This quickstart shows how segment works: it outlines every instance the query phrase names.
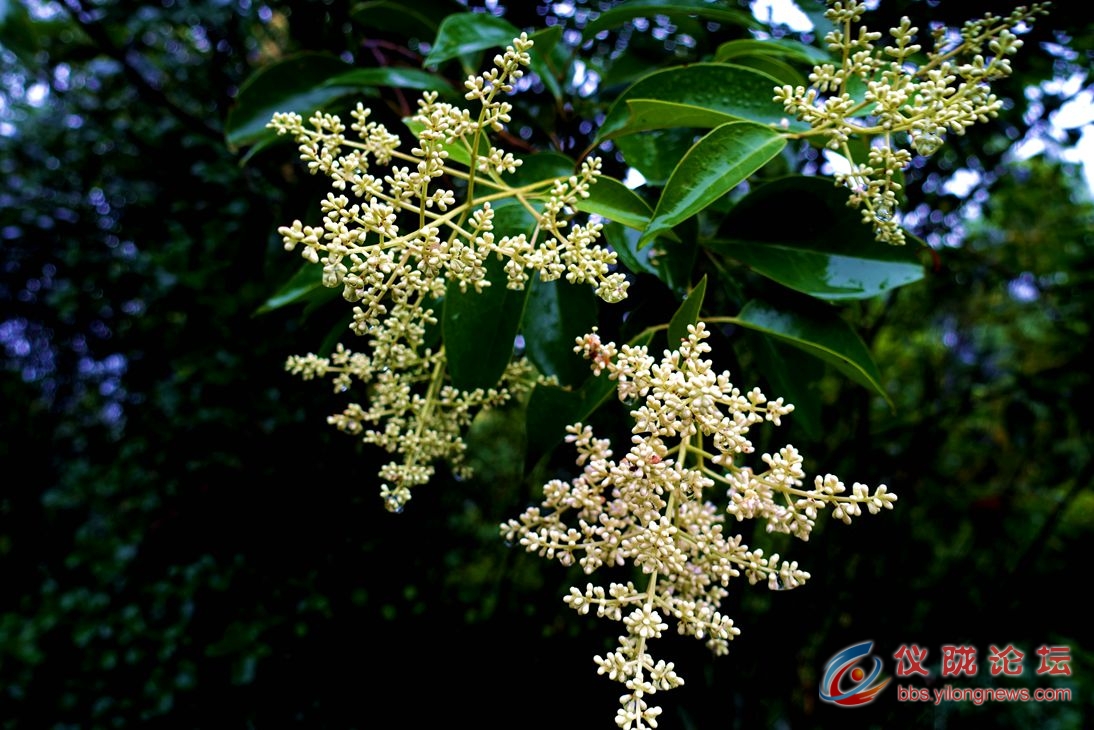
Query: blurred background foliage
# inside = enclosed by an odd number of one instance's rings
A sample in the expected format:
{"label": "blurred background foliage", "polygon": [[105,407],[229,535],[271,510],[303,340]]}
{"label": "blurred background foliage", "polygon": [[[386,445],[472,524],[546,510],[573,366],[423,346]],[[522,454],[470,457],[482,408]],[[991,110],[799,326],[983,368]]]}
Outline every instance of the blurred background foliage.
{"label": "blurred background foliage", "polygon": [[[480,727],[607,727],[618,688],[596,674],[591,655],[609,648],[616,628],[572,614],[560,599],[576,576],[502,545],[495,526],[534,500],[536,481],[523,476],[524,421],[511,411],[478,420],[472,433],[475,479],[434,481],[401,516],[383,511],[373,476],[383,457],[323,425],[341,401],[282,373],[285,356],[313,349],[342,326],[338,304],[256,311],[297,269],[281,249],[275,226],[308,214],[324,183],[300,173],[288,145],[264,149],[245,164],[223,133],[238,90],[256,71],[299,52],[320,52],[358,66],[420,68],[441,17],[470,8],[501,15],[520,28],[561,27],[560,102],[544,84],[531,87],[517,106],[528,143],[575,156],[590,144],[599,115],[626,84],[653,68],[709,57],[722,41],[750,36],[741,22],[699,21],[677,13],[628,19],[583,41],[580,30],[612,3],[419,3],[220,0],[0,2],[0,356],[0,459],[0,725],[5,728],[370,727],[393,715],[403,725],[464,721]],[[1000,727],[1082,728],[1094,707],[1094,646],[1083,572],[1094,526],[1090,321],[1094,306],[1094,213],[1089,190],[1068,153],[1081,131],[1051,126],[1052,116],[1090,84],[1093,22],[1086,6],[1062,4],[1032,31],[1003,95],[1013,101],[999,119],[975,129],[909,173],[908,226],[932,246],[926,279],[839,311],[868,341],[894,407],[833,373],[821,380],[821,429],[788,433],[813,460],[810,470],[891,486],[902,498],[894,512],[844,528],[822,523],[807,546],[755,538],[801,562],[815,577],[796,592],[735,591],[725,607],[744,632],[717,662],[696,641],[663,641],[688,685],[663,697],[665,727],[958,727],[973,719]],[[1012,643],[1026,651],[1026,675],[1004,686],[1068,686],[1075,694],[1070,704],[912,706],[889,697],[852,712],[818,702],[817,681],[832,653],[871,638],[890,671],[899,644],[927,646],[933,686],[990,686],[987,647]],[[888,28],[903,14],[958,24],[999,4],[883,0],[868,24]],[[729,330],[719,353],[740,381],[763,384],[763,353],[821,365]],[[733,314],[750,277],[699,261],[682,276],[693,283],[708,268],[721,285],[711,304]],[[971,644],[981,651],[978,678],[938,678],[942,644]],[[678,294],[653,277],[638,276],[631,300],[668,318]],[[1037,677],[1035,650],[1044,643],[1071,647],[1071,677]],[[415,92],[383,89],[368,103],[394,119],[413,108]],[[809,147],[787,154],[784,171],[817,172],[822,162]],[[652,153],[676,154],[668,134],[652,150],[623,150],[656,169]],[[756,30],[775,37],[812,39],[777,25]],[[457,81],[465,70],[451,62],[437,70]],[[614,175],[626,174],[622,160],[608,158]]]}

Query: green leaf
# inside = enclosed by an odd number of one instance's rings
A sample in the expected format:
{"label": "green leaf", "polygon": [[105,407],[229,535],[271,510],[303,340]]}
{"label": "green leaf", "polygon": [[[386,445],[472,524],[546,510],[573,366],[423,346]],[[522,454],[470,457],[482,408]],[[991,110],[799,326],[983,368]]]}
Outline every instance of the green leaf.
{"label": "green leaf", "polygon": [[813,46],[787,39],[758,40],[754,39],[740,39],[722,43],[716,50],[714,60],[721,63],[732,61],[743,56],[761,56],[785,58],[790,61],[811,65],[816,65],[831,62],[832,58],[828,52]]}
{"label": "green leaf", "polygon": [[442,79],[433,74],[419,69],[400,67],[381,67],[357,69],[333,77],[324,82],[323,86],[366,87],[391,87],[452,92],[451,87]]}
{"label": "green leaf", "polygon": [[651,260],[651,255],[656,247],[646,247],[640,250],[638,246],[640,235],[639,230],[625,227],[620,223],[613,221],[606,225],[604,231],[605,239],[617,254],[617,258],[629,270],[634,273],[647,273],[661,278],[661,273]]}
{"label": "green leaf", "polygon": [[747,122],[731,122],[715,129],[697,142],[677,165],[665,187],[643,239],[647,240],[693,216],[745,180],[778,154],[786,146],[786,140],[777,132],[763,125]]}
{"label": "green leaf", "polygon": [[548,90],[557,101],[562,101],[563,91],[558,79],[563,73],[567,65],[564,60],[569,56],[565,46],[558,44],[562,37],[562,27],[557,25],[537,31],[529,36],[534,43],[531,53],[532,60],[531,69],[538,76]]}
{"label": "green leaf", "polygon": [[457,13],[446,17],[440,25],[435,43],[423,63],[427,66],[434,65],[467,54],[498,47],[504,48],[512,43],[513,39],[519,36],[521,31],[506,20],[488,13]]}
{"label": "green leaf", "polygon": [[[548,385],[537,385],[530,396],[527,411],[528,458],[530,464],[535,464],[545,454],[561,442],[565,435],[566,426],[587,422],[590,416],[616,392],[616,381],[608,379],[606,372],[599,376],[587,378],[580,388],[574,390]],[[653,336],[653,331],[645,330],[627,343],[633,346],[648,345]]]}
{"label": "green leaf", "polygon": [[[367,28],[374,28],[383,32],[386,39],[395,34],[407,39],[416,38],[420,40],[429,40],[435,37],[438,27],[437,21],[426,12],[419,12],[413,5],[403,2],[393,2],[389,0],[375,0],[357,5],[351,14],[354,20]],[[453,3],[449,7],[458,7]]]}
{"label": "green leaf", "polygon": [[[651,246],[639,248],[640,232],[612,221],[604,227],[604,238],[616,253],[619,261],[631,272],[649,274],[659,279],[674,293],[682,297],[686,295],[690,282],[690,275],[694,265],[698,249],[693,237],[665,236],[673,243],[664,245],[660,241]],[[657,310],[649,319],[636,321],[663,321],[663,310]],[[636,309],[646,306],[646,302],[636,302]]]}
{"label": "green leaf", "polygon": [[792,65],[778,58],[758,55],[754,56],[740,56],[734,59],[734,63],[741,66],[747,67],[770,76],[780,85],[801,86],[808,86],[809,82],[805,76]]}
{"label": "green leaf", "polygon": [[789,348],[779,343],[777,339],[758,332],[744,332],[738,351],[741,355],[750,357],[756,372],[761,372],[771,388],[764,393],[770,398],[782,397],[785,401],[795,406],[789,422],[792,427],[797,427],[810,439],[821,438],[821,401],[819,385],[824,375],[824,364],[815,357],[802,357],[797,353],[789,352]]}
{"label": "green leaf", "polygon": [[853,329],[831,308],[815,308],[808,311],[779,310],[767,303],[754,300],[746,304],[737,317],[728,320],[738,325],[766,334],[827,362],[852,380],[885,399],[892,408],[892,402],[880,384],[880,375],[866,345]]}
{"label": "green leaf", "polygon": [[631,0],[622,3],[602,13],[586,25],[583,32],[585,37],[589,38],[602,30],[616,27],[631,19],[640,17],[651,18],[658,16],[665,16],[671,19],[678,19],[696,16],[710,20],[737,25],[748,29],[759,28],[759,24],[751,14],[738,9],[720,7],[701,0]]}
{"label": "green leaf", "polygon": [[[655,249],[650,253],[654,256],[653,262],[659,273],[659,278],[678,296],[683,297],[688,291],[692,281],[691,276],[700,249],[696,241],[698,237],[698,227],[694,218],[683,223],[679,229],[679,242],[665,246],[660,240],[652,246],[647,245],[649,240],[644,238],[639,240],[639,245],[643,246],[643,250]],[[659,247],[665,249],[658,254]],[[671,238],[663,235],[662,239]]]}
{"label": "green leaf", "polygon": [[[533,390],[529,398],[526,414],[527,449],[526,453],[527,465],[532,466],[564,439],[567,426],[580,422],[595,410],[611,393],[610,388],[601,394],[592,395],[589,383],[596,383],[601,379],[591,378],[580,390],[572,390],[552,385],[539,384]],[[590,406],[589,401],[595,402]]]}
{"label": "green leaf", "polygon": [[599,88],[604,102],[608,102],[631,85],[648,75],[655,70],[668,68],[674,65],[671,56],[660,51],[658,62],[652,64],[648,54],[633,52],[637,50],[628,45],[628,52],[614,57],[603,57],[595,56],[589,57],[590,65],[600,76]]}
{"label": "green leaf", "polygon": [[630,113],[626,126],[619,131],[618,135],[627,135],[649,130],[673,128],[701,128],[710,129],[732,121],[740,121],[739,117],[704,107],[687,104],[650,99],[629,99],[626,103]]}
{"label": "green leaf", "polygon": [[705,274],[688,295],[674,314],[670,321],[668,329],[668,345],[670,349],[676,349],[688,336],[687,326],[697,324],[700,318],[700,313],[706,289],[707,281]]}
{"label": "green leaf", "polygon": [[661,186],[666,183],[676,165],[694,143],[695,135],[690,129],[666,129],[618,138],[615,143],[625,160],[626,164],[638,171],[651,186]]}
{"label": "green leaf", "polygon": [[637,81],[615,100],[599,130],[598,142],[629,133],[628,126],[630,111],[627,101],[633,99],[648,99],[670,102],[708,109],[739,119],[774,125],[787,124],[785,130],[796,131],[808,130],[808,125],[803,122],[788,119],[783,106],[773,100],[773,90],[778,82],[771,77],[752,69],[730,64],[698,63],[654,72]]}
{"label": "green leaf", "polygon": [[229,145],[235,147],[252,144],[277,135],[265,127],[275,112],[295,112],[306,118],[332,101],[345,95],[359,92],[355,87],[323,86],[328,79],[346,72],[350,65],[332,56],[310,52],[292,56],[264,68],[248,79],[240,88],[234,105],[227,115],[225,126],[225,136]]}
{"label": "green leaf", "polygon": [[[448,371],[454,386],[461,389],[487,388],[495,386],[512,358],[515,339],[518,333],[528,295],[528,288],[519,291],[508,289],[503,263],[493,255],[486,262],[487,278],[492,284],[479,293],[470,288],[462,293],[457,283],[450,282],[447,287],[443,307],[442,321],[444,342],[448,363]],[[494,226],[499,235],[512,235],[521,231],[528,233],[534,228],[534,218],[522,206],[514,204],[497,204],[495,208]]]}
{"label": "green leaf", "polygon": [[571,158],[556,152],[541,152],[520,157],[521,163],[514,173],[506,174],[505,178],[512,187],[521,187],[548,180],[569,177],[575,173],[575,163]]}
{"label": "green leaf", "polygon": [[573,349],[577,338],[591,331],[597,322],[597,304],[595,295],[589,286],[572,284],[562,279],[546,282],[536,278],[531,284],[521,329],[525,341],[526,355],[542,374],[556,376],[563,385],[578,385],[588,376],[588,365]]}
{"label": "green leaf", "polygon": [[[862,223],[859,213],[846,205],[849,193],[826,179],[798,176],[791,176],[762,185],[743,198],[724,220],[720,231],[729,236],[702,242],[703,246],[723,256],[737,260],[764,276],[792,289],[821,299],[842,300],[869,298],[924,278],[924,268],[913,246],[891,246],[876,241],[871,228]],[[782,223],[787,211],[793,211],[794,221],[792,225]]]}
{"label": "green leaf", "polygon": [[589,198],[580,199],[574,207],[583,212],[598,215],[636,229],[644,229],[652,213],[651,208],[639,195],[618,180],[607,176],[600,176],[590,188]]}
{"label": "green leaf", "polygon": [[255,311],[255,315],[264,314],[289,305],[304,302],[332,299],[339,294],[340,289],[324,287],[322,283],[322,267],[306,263],[273,295],[269,298]]}

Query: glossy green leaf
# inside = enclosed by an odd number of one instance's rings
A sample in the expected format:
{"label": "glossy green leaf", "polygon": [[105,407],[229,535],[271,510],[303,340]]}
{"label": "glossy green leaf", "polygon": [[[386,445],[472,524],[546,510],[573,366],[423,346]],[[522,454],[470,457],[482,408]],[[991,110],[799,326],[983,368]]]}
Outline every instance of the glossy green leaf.
{"label": "glossy green leaf", "polygon": [[306,263],[273,295],[255,311],[256,315],[263,314],[293,304],[312,301],[317,299],[328,300],[333,298],[340,293],[340,289],[324,287],[322,283],[322,271],[320,266]]}
{"label": "glossy green leaf", "polygon": [[[488,388],[495,385],[512,359],[515,339],[518,333],[528,295],[528,288],[519,291],[508,289],[503,263],[492,255],[486,263],[490,286],[479,293],[470,288],[463,293],[457,284],[450,282],[446,290],[442,318],[444,344],[448,362],[448,371],[454,386],[461,389]],[[514,204],[500,204],[495,207],[495,229],[499,236],[531,231],[535,220],[522,206]]]}
{"label": "glossy green leaf", "polygon": [[652,213],[652,209],[639,195],[618,180],[607,176],[600,176],[590,188],[589,198],[580,199],[575,206],[579,211],[598,215],[610,220],[614,220],[631,228],[644,229]]}
{"label": "glossy green leaf", "polygon": [[647,99],[670,102],[708,109],[739,119],[772,125],[787,124],[786,130],[797,131],[809,128],[805,123],[788,119],[782,105],[773,100],[773,90],[778,82],[770,76],[748,68],[731,64],[697,63],[657,71],[642,78],[621,94],[612,105],[598,133],[599,141],[630,133],[628,127],[631,111],[626,101],[634,99]]}
{"label": "glossy green leaf", "polygon": [[532,466],[564,439],[567,426],[580,422],[609,397],[611,390],[607,389],[601,394],[593,395],[590,383],[597,384],[599,379],[591,379],[580,389],[574,390],[552,385],[537,385],[529,397],[526,413],[527,454],[527,465]]}
{"label": "glossy green leaf", "polygon": [[653,263],[659,273],[659,278],[679,297],[685,296],[690,289],[694,267],[700,248],[696,242],[698,237],[697,219],[693,218],[682,223],[677,229],[679,236],[677,242],[665,243],[673,238],[669,235],[662,236],[650,246],[648,238],[644,236],[638,240],[643,250],[654,249],[651,254]]}
{"label": "glossy green leaf", "polygon": [[707,279],[705,274],[684,300],[671,319],[668,328],[668,346],[672,349],[677,348],[681,342],[685,340],[688,334],[687,329],[689,325],[693,325],[698,323],[707,285]]}
{"label": "glossy green leaf", "polygon": [[[892,246],[876,241],[870,226],[862,223],[859,213],[846,205],[848,193],[825,179],[792,175],[760,186],[740,201],[723,222],[718,239],[702,242],[706,248],[743,263],[762,275],[790,288],[821,299],[840,300],[869,298],[924,278],[924,269],[915,246]],[[793,226],[779,222],[787,210],[794,210]]]}
{"label": "glossy green leaf", "polygon": [[741,357],[748,357],[756,372],[762,373],[768,387],[764,393],[770,398],[783,397],[784,401],[794,405],[794,410],[790,417],[783,419],[783,424],[800,429],[809,439],[817,439],[822,435],[820,382],[824,376],[824,366],[821,360],[814,357],[802,357],[774,338],[758,332],[745,331],[742,338],[734,339],[740,346],[735,348]]}
{"label": "glossy green leaf", "polygon": [[659,15],[674,19],[691,17],[695,16],[709,20],[736,25],[746,28],[756,28],[760,26],[753,16],[745,11],[713,5],[703,0],[631,0],[622,3],[602,13],[584,27],[584,36],[588,38],[605,29],[617,27],[629,20],[640,17],[651,18]]}
{"label": "glossy green leaf", "polygon": [[555,25],[538,31],[529,35],[535,44],[531,52],[532,62],[532,68],[547,89],[557,101],[562,101],[563,91],[559,78],[565,75],[569,53],[565,44],[558,43],[562,37],[562,26]]}
{"label": "glossy green leaf", "polygon": [[263,151],[281,144],[289,144],[292,140],[286,136],[279,136],[271,130],[267,130],[270,134],[264,134],[254,141],[240,157],[239,162],[240,166],[245,166]]}
{"label": "glossy green leaf", "polygon": [[672,66],[671,59],[667,54],[660,64],[651,65],[648,55],[635,52],[628,52],[615,57],[607,58],[592,57],[590,60],[595,64],[594,69],[601,75],[599,87],[602,91],[604,101],[609,102],[617,95],[655,70],[666,68]]}
{"label": "glossy green leaf", "polygon": [[745,180],[780,152],[786,146],[786,140],[777,132],[766,126],[750,122],[731,122],[715,129],[697,142],[677,165],[665,187],[643,239],[647,240],[693,216]]}
{"label": "glossy green leaf", "polygon": [[503,48],[511,44],[514,38],[520,35],[520,30],[504,19],[488,13],[458,13],[446,17],[440,25],[435,43],[423,63],[428,66],[433,65],[467,54],[498,47]]}
{"label": "glossy green leaf", "polygon": [[346,72],[350,68],[348,64],[332,56],[316,53],[301,53],[287,58],[264,68],[248,79],[242,86],[225,122],[225,134],[228,144],[236,147],[252,144],[276,135],[266,127],[275,112],[295,112],[306,118],[334,100],[351,93],[359,93],[355,87],[323,86],[328,79]]}
{"label": "glossy green leaf", "polygon": [[618,261],[622,263],[628,270],[634,273],[645,273],[660,277],[661,273],[651,260],[651,255],[655,248],[650,246],[640,249],[638,245],[640,237],[639,230],[624,226],[620,223],[612,221],[606,224],[603,233],[604,238],[616,253]]}
{"label": "glossy green leaf", "polygon": [[784,58],[790,61],[812,65],[832,62],[831,56],[825,51],[814,46],[787,39],[758,40],[754,39],[739,39],[722,43],[716,50],[714,60],[721,63],[733,61],[742,56],[763,56]]}
{"label": "glossy green leaf", "polygon": [[[527,411],[528,458],[532,465],[564,439],[567,426],[579,423],[585,423],[596,410],[609,401],[616,392],[616,381],[609,379],[604,372],[598,377],[590,375],[578,389],[570,389],[549,385],[537,385],[530,396]],[[654,333],[646,329],[627,343],[636,346],[648,345]]]}
{"label": "glossy green leaf", "polygon": [[451,92],[449,85],[442,79],[433,74],[419,69],[400,67],[380,67],[357,69],[333,77],[324,82],[323,86],[391,87],[426,90],[445,90]]}
{"label": "glossy green leaf", "polygon": [[695,142],[696,135],[689,129],[663,129],[618,138],[615,143],[628,165],[640,173],[649,185],[659,187],[666,183],[676,165]]}
{"label": "glossy green leaf", "polygon": [[805,75],[792,65],[779,58],[755,55],[756,56],[739,56],[734,59],[735,64],[755,70],[769,76],[781,85],[800,86],[808,86],[809,83]]}
{"label": "glossy green leaf", "polygon": [[629,99],[626,103],[630,112],[630,116],[625,127],[619,131],[619,135],[627,135],[650,130],[674,128],[696,128],[711,129],[732,121],[740,121],[739,117],[712,109],[687,104],[650,99]]}
{"label": "glossy green leaf", "polygon": [[504,178],[512,187],[520,187],[530,185],[540,182],[573,175],[575,171],[575,164],[573,160],[565,155],[555,152],[542,152],[533,154],[520,156],[521,163],[514,172],[505,174]]}
{"label": "glossy green leaf", "polygon": [[[383,31],[385,38],[395,35],[408,39],[415,38],[426,41],[432,40],[436,35],[439,23],[429,13],[421,12],[411,4],[404,2],[394,2],[390,0],[373,0],[357,5],[351,14],[355,21],[365,27]],[[451,6],[455,11],[460,8],[453,2]]]}
{"label": "glossy green leaf", "polygon": [[889,397],[880,384],[880,375],[866,344],[833,308],[819,307],[806,311],[779,310],[767,303],[754,300],[745,305],[732,323],[766,334],[825,361],[852,380],[885,399],[892,406]]}
{"label": "glossy green leaf", "polygon": [[557,376],[562,385],[576,385],[584,381],[588,375],[588,364],[574,352],[575,339],[590,332],[597,322],[597,302],[591,286],[570,284],[564,279],[545,282],[536,277],[531,284],[521,329],[524,338],[526,356],[544,375]]}

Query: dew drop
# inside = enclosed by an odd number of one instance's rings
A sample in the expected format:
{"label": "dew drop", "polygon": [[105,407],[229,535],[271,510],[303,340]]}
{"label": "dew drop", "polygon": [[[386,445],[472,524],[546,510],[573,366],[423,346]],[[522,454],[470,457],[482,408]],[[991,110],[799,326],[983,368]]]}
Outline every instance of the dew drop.
{"label": "dew drop", "polygon": [[925,157],[932,155],[942,146],[942,139],[937,135],[929,133],[917,136],[912,143],[917,153]]}
{"label": "dew drop", "polygon": [[881,222],[889,222],[893,217],[893,211],[890,205],[883,203],[876,206],[874,213],[876,219]]}

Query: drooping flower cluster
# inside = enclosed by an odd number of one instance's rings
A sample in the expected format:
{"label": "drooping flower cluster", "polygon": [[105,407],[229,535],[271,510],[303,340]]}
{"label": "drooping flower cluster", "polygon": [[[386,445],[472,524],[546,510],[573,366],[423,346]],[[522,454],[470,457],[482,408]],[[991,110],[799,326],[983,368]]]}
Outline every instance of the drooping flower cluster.
{"label": "drooping flower cluster", "polygon": [[[814,130],[802,135],[823,134],[827,147],[841,154],[850,164],[850,171],[837,174],[837,182],[853,191],[849,204],[861,208],[863,221],[872,225],[878,240],[900,245],[906,240],[898,221],[899,173],[911,163],[914,154],[930,156],[940,148],[947,133],[962,134],[968,127],[996,116],[1003,103],[991,91],[990,83],[1011,74],[1010,58],[1023,44],[1013,32],[1047,11],[1048,2],[1019,7],[1004,17],[990,14],[965,24],[960,33],[941,27],[932,28],[933,48],[919,64],[922,46],[915,42],[918,30],[906,16],[898,26],[889,29],[892,44],[876,47],[883,34],[858,26],[867,6],[858,0],[833,2],[825,16],[837,26],[825,38],[829,50],[840,58],[839,62],[815,66],[808,87],[786,85],[775,89],[775,100],[783,103],[788,113],[809,123]],[[856,154],[851,145],[853,139],[866,141],[868,150]]]}
{"label": "drooping flower cluster", "polygon": [[[456,471],[464,470],[462,432],[477,409],[504,404],[529,379],[529,368],[516,362],[493,389],[466,391],[455,389],[448,380],[444,347],[427,347],[426,328],[437,323],[433,307],[455,286],[480,292],[489,285],[487,265],[491,256],[503,260],[508,288],[523,289],[532,271],[548,282],[564,276],[569,282],[591,284],[606,302],[624,299],[628,284],[623,273],[615,271],[616,253],[598,245],[601,224],[571,225],[578,201],[586,197],[600,172],[600,159],[586,159],[576,174],[513,187],[505,178],[522,164],[514,155],[490,144],[488,136],[510,122],[511,105],[504,99],[529,64],[532,42],[524,33],[494,59],[495,68],[465,81],[466,100],[479,102],[479,114],[439,100],[436,92],[426,92],[412,121],[418,144],[407,153],[400,150],[400,138],[369,118],[370,111],[359,104],[352,114],[352,140],[339,116],[316,112],[306,125],[298,113],[276,113],[268,126],[294,137],[310,171],[331,177],[333,190],[321,204],[323,222],[315,227],[296,221],[279,229],[287,250],[299,249],[306,260],[321,267],[324,286],[341,288],[344,299],[354,304],[351,330],[368,338],[368,355],[341,348],[331,357],[290,357],[286,367],[308,379],[335,373],[335,390],[343,390],[355,379],[369,386],[370,405],[352,404],[329,422],[401,456],[382,470],[382,494],[389,509],[401,511],[413,486],[429,481],[435,460],[447,460]],[[532,221],[524,231],[499,228],[499,209],[513,206]]]}
{"label": "drooping flower cluster", "polygon": [[[445,361],[443,353],[421,348],[425,325],[435,324],[431,309],[421,312],[422,322],[404,322],[398,327],[380,327],[368,341],[370,353],[354,352],[339,344],[330,357],[311,355],[290,357],[286,369],[307,379],[332,375],[336,391],[347,390],[354,379],[368,386],[367,404],[351,403],[341,413],[330,416],[327,421],[341,430],[400,457],[380,469],[381,487],[380,494],[388,511],[401,512],[411,496],[411,488],[428,483],[435,473],[434,462],[445,461],[456,476],[469,476],[463,436],[478,410],[499,407],[528,390],[537,378],[533,368],[524,359],[513,360],[494,388],[461,390],[445,382]],[[395,332],[409,333],[406,343],[396,340]],[[402,307],[393,314],[406,318],[408,310]]]}
{"label": "drooping flower cluster", "polygon": [[739,629],[718,609],[731,581],[743,574],[750,584],[764,583],[773,590],[797,587],[810,577],[797,563],[744,545],[741,535],[728,532],[725,518],[764,520],[768,532],[788,533],[806,541],[821,511],[831,507],[836,518],[848,523],[865,508],[871,513],[890,508],[897,497],[882,486],[873,491],[856,482],[850,492],[835,475],[818,476],[807,489],[802,457],[791,445],[760,458],[767,468],[760,472],[739,462],[753,451],[749,430],[765,421],[777,426],[794,406],[766,398],[758,388],[743,393],[703,355],[710,351],[705,324],[689,326],[687,339],[658,361],[643,348],[602,342],[595,331],[578,340],[575,350],[590,360],[594,371],[615,379],[620,400],[640,402],[633,412],[632,445],[623,457],[615,460],[608,441],[596,438],[588,425],[571,426],[567,440],[575,445],[583,472],[569,483],[554,479],[545,485],[543,503],[500,526],[506,539],[544,557],[580,567],[589,575],[602,566],[634,565],[645,575],[643,586],[630,582],[573,587],[564,601],[582,615],[591,612],[623,623],[624,631],[614,652],[594,658],[600,671],[626,687],[616,719],[621,728],[655,727],[660,708],[649,704],[649,695],[682,685],[672,663],[654,660],[647,647],[675,622],[678,633],[705,640],[715,654],[724,654]]}

